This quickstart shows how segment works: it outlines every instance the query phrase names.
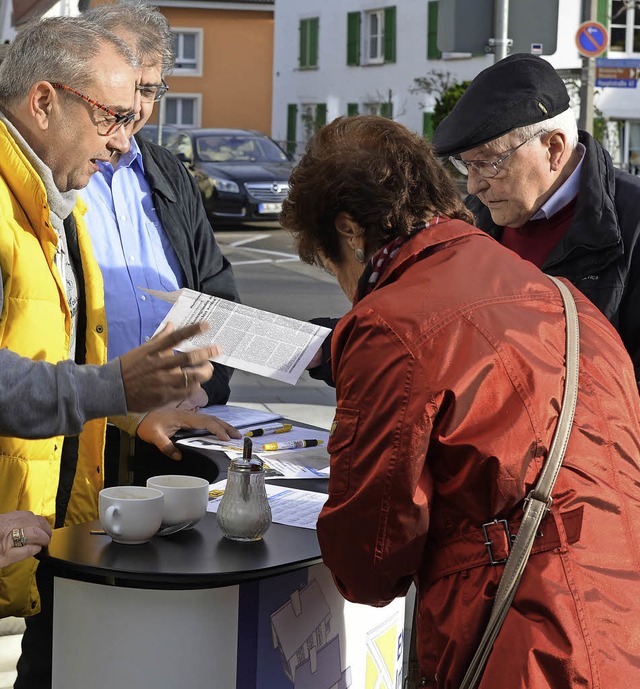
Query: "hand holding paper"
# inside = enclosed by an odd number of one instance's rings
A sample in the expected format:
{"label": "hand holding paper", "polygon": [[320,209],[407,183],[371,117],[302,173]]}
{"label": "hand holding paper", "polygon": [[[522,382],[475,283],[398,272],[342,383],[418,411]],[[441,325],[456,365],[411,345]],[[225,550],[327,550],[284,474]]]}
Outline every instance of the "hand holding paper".
{"label": "hand holding paper", "polygon": [[294,385],[329,333],[328,328],[261,310],[187,289],[166,293],[144,289],[147,293],[174,304],[159,329],[163,327],[165,322],[170,322],[179,327],[201,321],[209,323],[209,331],[189,339],[181,345],[181,351],[217,344],[222,352],[212,360],[229,366]]}

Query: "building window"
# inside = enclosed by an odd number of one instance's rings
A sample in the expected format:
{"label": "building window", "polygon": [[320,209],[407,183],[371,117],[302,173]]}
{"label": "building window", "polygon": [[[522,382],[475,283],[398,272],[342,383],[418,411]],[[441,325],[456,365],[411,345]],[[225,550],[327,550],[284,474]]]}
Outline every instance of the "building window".
{"label": "building window", "polygon": [[637,176],[640,171],[640,122],[628,122],[628,171]]}
{"label": "building window", "polygon": [[363,114],[370,115],[376,115],[388,118],[393,120],[393,103],[390,101],[384,101],[380,102],[369,102],[363,104]]}
{"label": "building window", "polygon": [[189,95],[172,94],[165,97],[163,101],[164,109],[164,123],[172,125],[178,125],[192,127],[197,127],[201,126],[201,98],[200,94],[187,94]]}
{"label": "building window", "polygon": [[347,14],[347,64],[351,66],[361,64],[361,55],[363,64],[379,64],[396,62],[396,6],[380,9],[361,12],[351,12]]}
{"label": "building window", "polygon": [[359,114],[359,107],[358,103],[352,103],[354,102],[350,103],[347,103],[347,115],[350,116],[355,116]]}
{"label": "building window", "polygon": [[319,103],[307,104],[309,103],[300,105],[300,112],[301,130],[303,134],[304,144],[308,141],[315,132],[326,124],[327,116],[327,107],[325,103]]}
{"label": "building window", "polygon": [[609,52],[626,53],[640,53],[640,9],[636,9],[635,4],[628,3],[623,0],[612,0],[611,5],[610,41]]}
{"label": "building window", "polygon": [[202,76],[202,59],[203,29],[179,29],[174,31],[174,47],[176,55],[176,61],[173,73],[177,76]]}
{"label": "building window", "polygon": [[384,62],[384,14],[382,10],[377,10],[365,13],[365,54],[367,63],[380,63]]}
{"label": "building window", "polygon": [[301,69],[317,68],[318,64],[318,45],[319,23],[319,18],[313,18],[300,20],[299,32],[300,36],[299,65]]}

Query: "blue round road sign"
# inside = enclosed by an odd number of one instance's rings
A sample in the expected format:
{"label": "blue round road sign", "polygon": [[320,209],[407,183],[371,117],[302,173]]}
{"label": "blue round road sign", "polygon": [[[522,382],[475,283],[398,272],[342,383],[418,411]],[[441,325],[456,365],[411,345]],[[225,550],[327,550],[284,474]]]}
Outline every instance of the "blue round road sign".
{"label": "blue round road sign", "polygon": [[576,45],[580,54],[586,57],[597,57],[607,50],[608,42],[608,33],[605,27],[601,23],[590,21],[580,25],[576,34]]}

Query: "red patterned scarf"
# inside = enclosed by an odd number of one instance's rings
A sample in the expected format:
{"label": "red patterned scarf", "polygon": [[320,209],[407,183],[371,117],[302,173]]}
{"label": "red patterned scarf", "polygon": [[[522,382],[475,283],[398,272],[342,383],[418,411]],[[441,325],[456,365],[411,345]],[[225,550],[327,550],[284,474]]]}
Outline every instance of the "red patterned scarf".
{"label": "red patterned scarf", "polygon": [[402,235],[397,237],[377,251],[368,262],[360,282],[356,300],[357,302],[372,291],[383,273],[387,269],[388,265],[405,243],[419,232],[436,225],[445,218],[439,216],[435,216],[429,221],[413,227],[407,235]]}

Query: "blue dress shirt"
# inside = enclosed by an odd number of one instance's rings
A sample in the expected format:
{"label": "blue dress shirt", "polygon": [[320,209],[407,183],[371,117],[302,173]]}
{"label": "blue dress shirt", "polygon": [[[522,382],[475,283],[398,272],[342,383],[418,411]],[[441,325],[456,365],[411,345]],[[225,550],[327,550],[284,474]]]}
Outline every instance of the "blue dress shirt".
{"label": "blue dress shirt", "polygon": [[99,171],[93,175],[88,186],[80,192],[89,209],[85,217],[97,261],[103,273],[108,331],[108,356],[110,360],[140,345],[150,338],[171,307],[168,303],[142,292],[140,288],[164,291],[173,291],[185,285],[185,278],[176,254],[156,214],[149,185],[145,178],[142,158],[136,142],[132,137],[130,151],[121,157],[115,169],[108,163],[98,161]]}

